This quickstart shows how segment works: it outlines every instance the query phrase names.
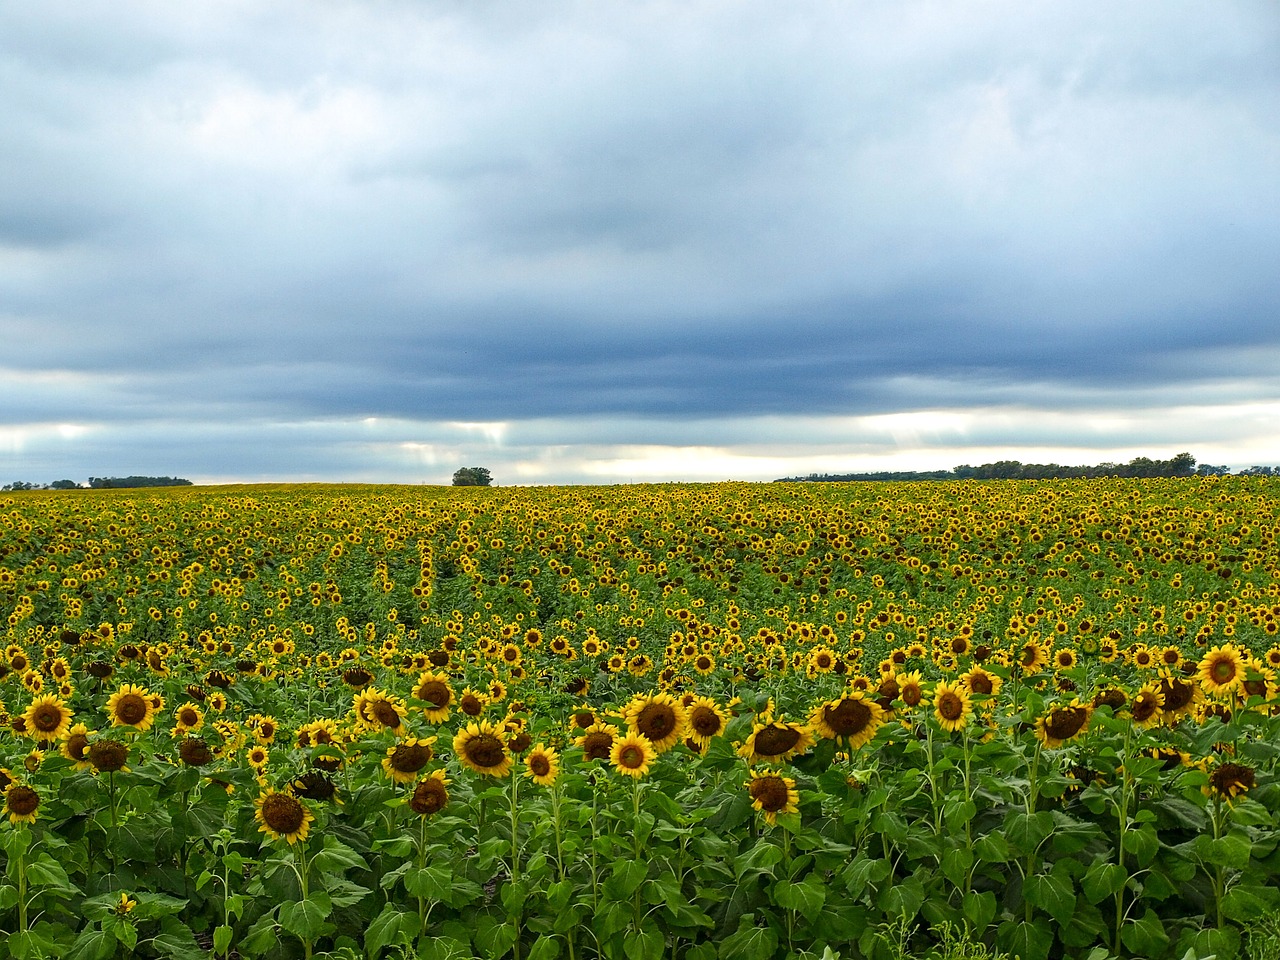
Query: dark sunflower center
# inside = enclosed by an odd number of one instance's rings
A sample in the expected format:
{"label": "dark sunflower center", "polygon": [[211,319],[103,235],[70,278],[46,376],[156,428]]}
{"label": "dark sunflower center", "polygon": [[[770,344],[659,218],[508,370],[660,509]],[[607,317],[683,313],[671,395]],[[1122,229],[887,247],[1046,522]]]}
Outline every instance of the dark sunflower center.
{"label": "dark sunflower center", "polygon": [[843,698],[833,707],[829,705],[824,708],[823,717],[828,726],[840,737],[848,737],[860,733],[866,729],[871,720],[872,714],[871,707],[861,699]]}
{"label": "dark sunflower center", "polygon": [[1243,684],[1244,690],[1248,696],[1265,696],[1266,692],[1266,682],[1262,680],[1246,680]]}
{"label": "dark sunflower center", "polygon": [[102,772],[114,772],[123,768],[128,758],[128,748],[125,744],[114,740],[106,739],[92,742],[88,749],[88,759],[95,769]]}
{"label": "dark sunflower center", "polygon": [[613,743],[613,737],[605,732],[597,731],[585,735],[583,743],[584,759],[589,760],[603,759],[608,757]]}
{"label": "dark sunflower center", "polygon": [[417,691],[418,699],[431,703],[438,708],[449,704],[451,697],[448,686],[439,680],[429,680],[420,685]]}
{"label": "dark sunflower center", "polygon": [[37,808],[40,802],[39,796],[34,789],[25,785],[16,785],[9,788],[6,792],[6,801],[11,813],[21,817],[30,816]]}
{"label": "dark sunflower center", "polygon": [[1116,688],[1110,688],[1099,693],[1095,700],[1095,705],[1104,706],[1117,710],[1124,706],[1126,699],[1124,692]]}
{"label": "dark sunflower center", "polygon": [[801,731],[789,726],[773,724],[756,733],[754,752],[763,756],[775,756],[783,754],[795,747],[802,737]]}
{"label": "dark sunflower center", "polygon": [[86,753],[89,743],[88,738],[85,734],[77,733],[69,737],[66,743],[67,754],[75,760],[81,762],[87,759]]}
{"label": "dark sunflower center", "polygon": [[1087,716],[1087,712],[1083,708],[1067,707],[1052,710],[1045,725],[1046,732],[1053,738],[1059,740],[1067,740],[1079,733],[1083,726]]}
{"label": "dark sunflower center", "polygon": [[502,764],[506,756],[506,747],[497,737],[487,733],[482,733],[467,741],[463,749],[471,763],[482,769],[498,767]]}
{"label": "dark sunflower center", "polygon": [[766,812],[777,812],[782,810],[787,806],[789,795],[787,784],[782,778],[775,776],[757,777],[752,780],[749,790],[754,800],[760,803],[762,810]]}
{"label": "dark sunflower center", "polygon": [[713,710],[705,706],[699,706],[693,709],[690,719],[690,725],[697,735],[704,737],[714,736],[720,731],[722,724],[719,715]]}
{"label": "dark sunflower center", "polygon": [[637,730],[652,741],[661,741],[675,729],[676,719],[674,711],[667,704],[659,703],[649,703],[640,712],[636,721]]}
{"label": "dark sunflower center", "polygon": [[483,705],[478,698],[472,695],[465,695],[460,702],[461,711],[470,716],[478,716],[483,710]]}
{"label": "dark sunflower center", "polygon": [[970,677],[969,684],[974,693],[985,695],[993,694],[994,686],[991,676],[982,671],[974,674]]}
{"label": "dark sunflower center", "polygon": [[953,692],[947,691],[938,698],[936,708],[939,715],[947,721],[958,721],[964,714],[964,702],[960,696]]}
{"label": "dark sunflower center", "polygon": [[208,745],[203,739],[195,737],[187,737],[179,744],[179,756],[184,763],[191,766],[202,766],[210,763],[213,759],[212,753]]}
{"label": "dark sunflower center", "polygon": [[310,799],[324,801],[331,799],[336,794],[336,786],[328,777],[321,773],[309,772],[294,782],[292,788],[297,795]]}
{"label": "dark sunflower center", "polygon": [[196,711],[190,708],[181,709],[178,716],[179,722],[186,726],[194,726],[201,720]]}
{"label": "dark sunflower center", "polygon": [[901,689],[900,696],[904,704],[914,707],[918,705],[923,699],[923,689],[917,684],[913,683],[909,683]]}
{"label": "dark sunflower center", "polygon": [[1227,658],[1222,658],[1214,661],[1211,666],[1210,675],[1216,683],[1222,684],[1227,683],[1234,679],[1236,675],[1236,668],[1234,662]]}
{"label": "dark sunflower center", "polygon": [[135,725],[141,722],[146,718],[149,705],[148,701],[136,694],[130,693],[118,699],[116,707],[116,716],[123,724]]}
{"label": "dark sunflower center", "polygon": [[1138,722],[1145,722],[1155,713],[1159,706],[1156,697],[1148,692],[1143,692],[1134,698],[1131,709],[1133,719]]}
{"label": "dark sunflower center", "polygon": [[55,731],[62,723],[64,718],[60,709],[51,704],[45,704],[35,712],[33,718],[33,724],[36,730],[45,733]]}
{"label": "dark sunflower center", "polygon": [[1176,678],[1164,678],[1161,682],[1161,688],[1164,695],[1164,708],[1170,712],[1175,712],[1187,706],[1193,700],[1194,690],[1191,684]]}
{"label": "dark sunflower center", "polygon": [[267,826],[277,834],[290,835],[297,833],[305,823],[305,812],[301,803],[295,798],[287,794],[275,793],[268,796],[262,806],[262,817]]}
{"label": "dark sunflower center", "polygon": [[591,726],[595,721],[593,713],[589,711],[581,711],[574,714],[574,722],[577,727],[584,729]]}
{"label": "dark sunflower center", "polygon": [[410,808],[419,815],[430,815],[436,813],[446,805],[448,798],[447,788],[441,781],[435,778],[429,778],[418,784],[410,800]]}
{"label": "dark sunflower center", "polygon": [[430,746],[423,744],[401,744],[394,748],[390,758],[390,764],[397,772],[406,773],[415,773],[423,768],[432,758],[433,752]]}
{"label": "dark sunflower center", "polygon": [[1211,785],[1221,794],[1228,796],[1233,796],[1252,789],[1255,783],[1255,771],[1251,768],[1240,764],[1226,763],[1218,767],[1210,776]]}
{"label": "dark sunflower center", "polygon": [[627,769],[639,769],[644,765],[645,759],[644,751],[639,747],[632,745],[628,745],[621,750],[619,754],[619,765]]}
{"label": "dark sunflower center", "polygon": [[545,754],[537,753],[529,759],[529,767],[532,773],[537,777],[545,777],[551,772],[551,765],[549,760]]}
{"label": "dark sunflower center", "polygon": [[372,708],[372,712],[375,719],[386,727],[395,728],[401,725],[402,720],[399,714],[391,704],[385,701],[377,701]]}

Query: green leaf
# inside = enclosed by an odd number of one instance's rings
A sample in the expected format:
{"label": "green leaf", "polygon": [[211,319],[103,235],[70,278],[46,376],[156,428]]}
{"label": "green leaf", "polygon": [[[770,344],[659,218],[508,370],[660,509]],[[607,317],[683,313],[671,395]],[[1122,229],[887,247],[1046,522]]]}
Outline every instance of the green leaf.
{"label": "green leaf", "polygon": [[1138,829],[1127,832],[1124,839],[1125,850],[1132,853],[1140,867],[1145,867],[1149,865],[1160,847],[1159,837],[1152,825],[1148,823],[1143,825]]}
{"label": "green leaf", "polygon": [[1014,810],[1006,817],[1004,834],[1013,848],[1022,854],[1029,854],[1035,851],[1053,829],[1053,819],[1050,813],[1043,811],[1033,814]]}
{"label": "green leaf", "polygon": [[1046,913],[1061,925],[1066,925],[1075,909],[1076,895],[1074,890],[1067,878],[1051,874],[1038,874],[1025,879],[1023,890],[1025,900]]}
{"label": "green leaf", "polygon": [[1081,881],[1082,890],[1089,902],[1096,904],[1109,897],[1113,896],[1124,887],[1126,880],[1126,873],[1119,864],[1099,861],[1090,866]]}
{"label": "green leaf", "polygon": [[422,868],[415,867],[406,872],[404,879],[406,889],[411,895],[429,900],[446,901],[449,897],[452,875],[449,869],[442,865],[435,864]]}
{"label": "green leaf", "polygon": [[113,914],[105,918],[102,929],[131,952],[137,947],[137,930],[131,921],[119,915]]}
{"label": "green leaf", "polygon": [[328,880],[325,886],[334,907],[340,909],[352,907],[361,901],[371,892],[369,889],[342,878],[333,878]]}
{"label": "green leaf", "polygon": [[986,863],[1003,863],[1009,861],[1013,855],[1008,843],[1001,833],[989,833],[977,839],[974,844],[974,854],[979,861]]}
{"label": "green leaf", "polygon": [[364,870],[367,866],[366,861],[353,849],[330,835],[326,835],[323,849],[315,855],[311,862],[312,868],[320,873],[333,872],[339,872],[349,869]]}
{"label": "green leaf", "polygon": [[[116,939],[97,927],[90,927],[83,931],[74,942],[65,960],[108,960],[116,954]],[[28,945],[29,935],[21,932],[10,937],[8,944],[11,954],[17,960],[24,960],[32,955]]]}
{"label": "green leaf", "polygon": [[964,889],[968,887],[969,872],[973,865],[973,853],[969,848],[960,846],[947,849],[942,856],[941,868],[943,873],[957,888]]}
{"label": "green leaf", "polygon": [[328,895],[322,891],[312,893],[306,900],[285,902],[279,907],[279,919],[282,927],[302,940],[314,941],[325,929],[326,921],[332,910],[332,904]]}
{"label": "green leaf", "polygon": [[1248,869],[1251,856],[1251,845],[1248,839],[1235,833],[1216,839],[1206,836],[1199,836],[1195,842],[1195,853],[1206,863],[1241,870]]}
{"label": "green leaf", "polygon": [[628,960],[661,960],[665,947],[665,938],[659,930],[647,927],[637,932],[630,933],[625,936],[623,942],[624,952]]}
{"label": "green leaf", "polygon": [[772,874],[772,869],[782,858],[782,852],[778,845],[762,840],[735,858],[734,867],[738,879],[742,879],[748,872],[767,873]]}
{"label": "green leaf", "polygon": [[720,960],[757,960],[774,956],[778,946],[778,937],[769,927],[759,927],[754,924],[755,917],[753,913],[743,914],[738,930],[722,942],[720,949]]}
{"label": "green leaf", "polygon": [[234,928],[224,924],[216,927],[213,933],[213,942],[214,952],[219,955],[225,955],[228,951],[233,939],[234,932]]}
{"label": "green leaf", "polygon": [[913,875],[898,883],[882,888],[877,897],[878,904],[885,915],[892,920],[915,917],[925,899],[925,893],[920,876]]}
{"label": "green leaf", "polygon": [[964,896],[962,902],[962,910],[967,923],[978,939],[982,939],[983,933],[994,919],[997,908],[997,902],[994,894],[990,891],[979,892],[970,890]]}
{"label": "green leaf", "polygon": [[631,897],[646,878],[648,871],[648,861],[623,860],[615,863],[612,875],[604,884],[605,893],[613,900],[625,900]]}
{"label": "green leaf", "polygon": [[411,942],[411,936],[417,925],[417,917],[399,909],[394,903],[388,903],[381,912],[370,923],[364,932],[366,954],[371,958],[377,958],[383,956],[385,949],[393,944],[400,943],[406,944]]}
{"label": "green leaf", "polygon": [[19,896],[17,887],[11,884],[0,885],[0,910],[7,910],[13,908],[18,902]]}
{"label": "green leaf", "polygon": [[816,877],[810,876],[801,882],[779,881],[773,885],[773,901],[780,906],[797,911],[806,917],[814,916],[820,911],[826,898],[826,886]]}
{"label": "green leaf", "polygon": [[528,954],[528,960],[553,960],[560,955],[560,947],[558,938],[550,936],[543,936],[538,939]]}
{"label": "green leaf", "polygon": [[1121,928],[1121,939],[1125,946],[1136,956],[1154,957],[1162,954],[1169,941],[1163,923],[1153,909],[1148,908],[1140,919],[1126,924]]}
{"label": "green leaf", "polygon": [[35,885],[63,890],[71,889],[70,880],[62,866],[48,856],[43,856],[27,865],[28,882]]}
{"label": "green leaf", "polygon": [[277,926],[273,912],[268,912],[258,919],[249,929],[240,944],[241,951],[249,956],[265,956],[278,945],[279,940],[276,930]]}
{"label": "green leaf", "polygon": [[1242,924],[1252,923],[1270,914],[1274,914],[1280,900],[1280,890],[1265,886],[1240,884],[1231,888],[1222,901],[1223,914],[1232,920]]}
{"label": "green leaf", "polygon": [[1046,960],[1054,941],[1053,933],[1047,926],[1024,921],[1018,922],[1009,920],[1001,924],[998,937],[1001,947],[1022,960]]}

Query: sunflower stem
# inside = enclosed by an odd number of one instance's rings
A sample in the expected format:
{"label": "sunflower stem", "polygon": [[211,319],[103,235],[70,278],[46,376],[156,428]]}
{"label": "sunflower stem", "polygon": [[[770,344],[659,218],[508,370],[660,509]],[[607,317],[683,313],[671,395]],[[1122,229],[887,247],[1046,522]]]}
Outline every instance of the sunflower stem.
{"label": "sunflower stem", "polygon": [[[510,801],[511,855],[510,880],[513,884],[519,881],[519,852],[518,807],[517,802],[518,796],[519,770],[518,764],[513,763],[511,774]],[[515,929],[515,935],[512,947],[514,960],[521,960],[521,911],[518,907],[513,913],[512,922]]]}
{"label": "sunflower stem", "polygon": [[[641,844],[639,836],[640,806],[640,777],[632,777],[633,797],[633,829],[632,827],[634,859],[637,863],[641,862]],[[634,911],[634,928],[637,933],[641,932],[642,926],[641,893],[643,883],[637,886],[633,899]]]}
{"label": "sunflower stem", "polygon": [[[1126,725],[1121,755],[1121,772],[1119,796],[1117,807],[1117,863],[1124,877],[1125,857],[1124,841],[1128,826],[1128,815],[1132,784],[1132,773],[1130,767],[1130,748],[1132,736],[1133,723]],[[1124,885],[1115,893],[1115,918],[1113,942],[1113,950],[1119,954],[1121,948],[1121,935],[1124,919]]]}
{"label": "sunflower stem", "polygon": [[[1041,743],[1037,739],[1029,773],[1027,805],[1026,814],[1030,817],[1035,815],[1038,799],[1038,772],[1041,753]],[[1024,885],[1034,874],[1036,869],[1038,848],[1031,850],[1027,855],[1026,866],[1023,873]],[[1026,922],[1031,923],[1034,909],[1031,901],[1027,900],[1024,892],[1025,918]]]}
{"label": "sunflower stem", "polygon": [[[297,862],[294,869],[299,881],[302,901],[306,901],[309,896],[309,864],[306,856],[305,841],[299,841],[295,846],[295,857]],[[313,953],[313,943],[310,937],[302,938],[305,960],[311,960]]]}
{"label": "sunflower stem", "polygon": [[18,890],[18,932],[26,933],[28,929],[27,877],[26,853],[26,843],[19,847],[20,851],[17,858]]}

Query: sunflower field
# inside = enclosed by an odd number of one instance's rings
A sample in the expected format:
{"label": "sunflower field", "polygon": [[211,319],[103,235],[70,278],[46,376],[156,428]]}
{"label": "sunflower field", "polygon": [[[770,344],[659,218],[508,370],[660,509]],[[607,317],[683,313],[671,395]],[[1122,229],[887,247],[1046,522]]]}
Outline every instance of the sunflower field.
{"label": "sunflower field", "polygon": [[1280,742],[1280,483],[1265,477],[1186,479],[509,488],[285,486],[26,492],[0,496],[0,863],[0,956],[16,958],[431,958],[763,960],[770,958],[1222,958],[1280,956],[1280,794],[1275,783]]}

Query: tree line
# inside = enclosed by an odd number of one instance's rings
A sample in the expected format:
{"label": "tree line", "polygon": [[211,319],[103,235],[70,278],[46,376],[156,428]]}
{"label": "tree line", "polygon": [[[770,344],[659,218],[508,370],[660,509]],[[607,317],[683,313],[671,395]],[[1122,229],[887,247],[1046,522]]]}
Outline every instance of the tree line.
{"label": "tree line", "polygon": [[0,491],[53,490],[88,489],[106,489],[175,486],[193,485],[191,480],[173,477],[129,476],[127,477],[90,477],[87,485],[64,479],[44,484],[15,481],[0,487]]}
{"label": "tree line", "polygon": [[[1084,466],[1066,466],[1058,464],[1025,464],[1015,460],[998,461],[977,466],[962,464],[950,470],[922,471],[888,471],[842,474],[810,474],[806,476],[781,478],[778,482],[906,481],[972,479],[1059,479],[1116,477],[1131,478],[1179,477],[1225,475],[1232,473],[1229,467],[1198,463],[1193,455],[1184,451],[1167,460],[1157,460],[1139,456],[1124,464],[1108,462]],[[1241,471],[1239,475],[1280,476],[1280,467],[1253,466]]]}

